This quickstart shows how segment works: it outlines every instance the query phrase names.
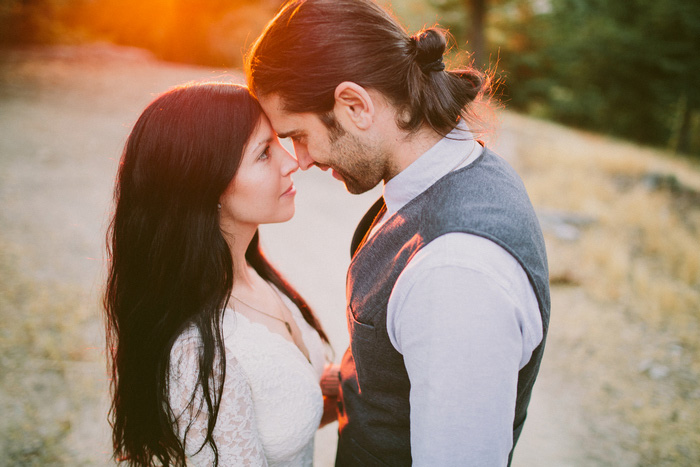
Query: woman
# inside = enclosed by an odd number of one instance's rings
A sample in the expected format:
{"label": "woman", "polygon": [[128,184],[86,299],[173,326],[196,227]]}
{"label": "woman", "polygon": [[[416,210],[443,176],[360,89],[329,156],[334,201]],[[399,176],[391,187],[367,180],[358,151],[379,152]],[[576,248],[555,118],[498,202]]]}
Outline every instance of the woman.
{"label": "woman", "polygon": [[187,459],[196,465],[311,465],[313,455],[313,439],[324,409],[319,381],[324,367],[323,343],[329,341],[307,304],[267,261],[259,247],[258,224],[288,221],[293,215],[295,190],[291,177],[299,164],[281,145],[259,105],[244,86],[219,83],[199,83],[176,88],[155,99],[141,115],[130,134],[121,161],[115,191],[116,207],[108,236],[110,263],[105,299],[108,348],[111,361],[113,401],[110,415],[116,457],[132,465],[184,465]]}

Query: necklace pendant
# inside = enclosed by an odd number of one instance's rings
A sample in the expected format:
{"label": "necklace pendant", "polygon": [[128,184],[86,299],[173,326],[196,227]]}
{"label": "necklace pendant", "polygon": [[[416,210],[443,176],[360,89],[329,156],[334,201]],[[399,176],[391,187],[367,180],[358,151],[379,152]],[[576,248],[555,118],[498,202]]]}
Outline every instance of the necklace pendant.
{"label": "necklace pendant", "polygon": [[292,335],[292,330],[290,324],[286,321],[284,321],[284,323],[290,335]]}

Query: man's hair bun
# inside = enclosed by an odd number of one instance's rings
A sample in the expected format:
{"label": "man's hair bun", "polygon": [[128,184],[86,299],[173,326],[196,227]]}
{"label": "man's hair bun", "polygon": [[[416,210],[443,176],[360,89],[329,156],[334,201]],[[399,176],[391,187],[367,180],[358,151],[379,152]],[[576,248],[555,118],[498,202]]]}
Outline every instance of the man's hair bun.
{"label": "man's hair bun", "polygon": [[428,73],[432,71],[442,71],[445,67],[442,58],[446,48],[446,42],[445,33],[441,30],[437,28],[428,28],[410,37],[415,51],[415,58],[416,62],[424,73]]}

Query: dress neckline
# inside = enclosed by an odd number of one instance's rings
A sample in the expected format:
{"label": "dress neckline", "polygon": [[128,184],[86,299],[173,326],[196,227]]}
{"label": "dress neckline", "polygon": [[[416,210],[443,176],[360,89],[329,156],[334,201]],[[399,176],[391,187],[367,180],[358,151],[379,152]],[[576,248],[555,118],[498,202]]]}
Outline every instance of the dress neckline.
{"label": "dress neckline", "polygon": [[[296,344],[294,341],[282,334],[271,330],[266,324],[252,320],[244,314],[236,311],[233,307],[228,306],[225,310],[234,314],[236,318],[240,317],[244,319],[249,325],[255,328],[262,328],[265,332],[274,336],[294,348],[303,359],[313,369],[313,365],[310,359],[310,355],[307,356]],[[308,350],[308,345],[304,338],[304,333],[299,324],[296,318],[294,311],[290,310],[292,317],[295,321],[295,323],[299,329],[301,335],[300,337],[304,342],[304,343]]]}

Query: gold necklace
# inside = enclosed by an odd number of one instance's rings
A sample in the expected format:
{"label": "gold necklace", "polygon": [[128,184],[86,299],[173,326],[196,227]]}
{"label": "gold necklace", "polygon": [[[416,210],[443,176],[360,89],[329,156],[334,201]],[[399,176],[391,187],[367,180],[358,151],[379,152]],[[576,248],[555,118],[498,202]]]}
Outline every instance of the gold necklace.
{"label": "gold necklace", "polygon": [[[287,320],[273,315],[258,309],[250,305],[239,298],[232,294],[231,293],[231,297],[240,302],[240,303],[257,312],[284,323],[285,326],[290,336],[293,338],[292,329],[290,324]],[[275,293],[273,289],[273,294],[274,292],[276,296],[276,291]]]}
{"label": "gold necklace", "polygon": [[[296,346],[309,363],[312,362],[307,354],[308,350],[302,350],[302,347],[306,348],[303,344],[303,338],[300,344],[292,333],[292,329],[290,323],[286,319],[275,316],[252,306],[236,297],[235,295],[231,294],[231,297],[252,310],[274,319],[283,322],[292,340]],[[289,310],[273,287],[269,283],[265,282],[270,288],[274,295],[282,306],[284,311],[284,309]]]}

